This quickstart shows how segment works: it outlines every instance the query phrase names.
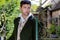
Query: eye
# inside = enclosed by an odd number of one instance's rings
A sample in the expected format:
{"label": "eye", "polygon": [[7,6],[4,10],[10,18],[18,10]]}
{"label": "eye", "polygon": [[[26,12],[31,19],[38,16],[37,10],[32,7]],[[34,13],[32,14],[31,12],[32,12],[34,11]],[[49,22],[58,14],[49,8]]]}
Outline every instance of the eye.
{"label": "eye", "polygon": [[25,6],[24,8],[26,8]]}
{"label": "eye", "polygon": [[27,8],[30,9],[30,7]]}

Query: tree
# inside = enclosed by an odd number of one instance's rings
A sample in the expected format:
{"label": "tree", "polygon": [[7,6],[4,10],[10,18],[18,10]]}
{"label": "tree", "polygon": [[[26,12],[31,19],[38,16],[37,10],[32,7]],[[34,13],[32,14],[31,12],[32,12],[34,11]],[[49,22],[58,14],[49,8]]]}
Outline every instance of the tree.
{"label": "tree", "polygon": [[13,20],[19,15],[20,11],[19,10],[20,0],[0,0],[0,5],[1,3],[0,8],[0,14],[5,14],[6,24],[5,28],[6,26],[6,40],[10,37],[14,29],[14,27]]}

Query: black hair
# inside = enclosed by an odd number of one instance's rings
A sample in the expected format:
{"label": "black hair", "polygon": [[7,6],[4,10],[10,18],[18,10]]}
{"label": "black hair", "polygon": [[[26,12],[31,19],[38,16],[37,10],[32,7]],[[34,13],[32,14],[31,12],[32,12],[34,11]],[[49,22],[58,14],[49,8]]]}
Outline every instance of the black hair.
{"label": "black hair", "polygon": [[29,1],[21,1],[20,3],[20,7],[22,7],[22,5],[27,4],[29,4],[31,7],[31,2]]}

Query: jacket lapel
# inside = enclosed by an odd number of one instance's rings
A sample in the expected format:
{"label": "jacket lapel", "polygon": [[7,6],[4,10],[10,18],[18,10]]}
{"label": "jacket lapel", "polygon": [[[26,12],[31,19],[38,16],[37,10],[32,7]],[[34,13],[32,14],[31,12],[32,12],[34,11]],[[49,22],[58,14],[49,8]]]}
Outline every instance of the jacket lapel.
{"label": "jacket lapel", "polygon": [[[31,31],[32,29],[33,28],[26,26],[31,24],[32,16],[30,16],[24,26],[21,32],[21,37],[26,29],[27,30],[28,27]],[[17,30],[15,30],[16,32],[16,40],[17,38],[18,27],[20,19],[20,18],[19,16],[16,20],[15,18],[15,26],[17,27],[13,28]],[[31,33],[31,32],[30,31],[30,33]]]}

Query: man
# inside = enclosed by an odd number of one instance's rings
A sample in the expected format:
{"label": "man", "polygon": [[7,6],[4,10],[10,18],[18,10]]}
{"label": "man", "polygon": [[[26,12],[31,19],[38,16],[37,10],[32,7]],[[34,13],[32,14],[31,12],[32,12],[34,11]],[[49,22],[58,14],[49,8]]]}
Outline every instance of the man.
{"label": "man", "polygon": [[34,16],[33,17],[32,13],[30,13],[31,6],[31,2],[29,1],[21,1],[20,4],[20,9],[22,13],[19,15],[20,16],[15,19],[14,20],[14,30],[12,36],[7,40],[35,40],[35,36],[36,34],[35,35],[36,31],[35,33],[36,29],[35,31],[36,27],[35,28],[36,24]]}

